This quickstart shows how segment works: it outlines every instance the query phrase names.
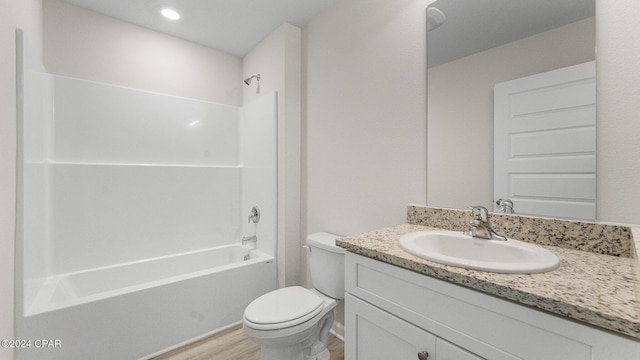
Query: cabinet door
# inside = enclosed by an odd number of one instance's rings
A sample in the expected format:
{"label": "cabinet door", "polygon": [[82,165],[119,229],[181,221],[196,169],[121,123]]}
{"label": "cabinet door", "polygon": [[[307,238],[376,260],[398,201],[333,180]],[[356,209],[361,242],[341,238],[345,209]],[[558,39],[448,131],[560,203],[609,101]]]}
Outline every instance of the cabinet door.
{"label": "cabinet door", "polygon": [[427,352],[420,358],[424,359],[435,360],[436,336],[352,296],[347,293],[346,297],[345,316],[346,327],[345,340],[345,360],[414,360],[419,359],[418,354]]}
{"label": "cabinet door", "polygon": [[458,347],[438,337],[436,341],[437,355],[437,360],[484,360],[484,359]]}

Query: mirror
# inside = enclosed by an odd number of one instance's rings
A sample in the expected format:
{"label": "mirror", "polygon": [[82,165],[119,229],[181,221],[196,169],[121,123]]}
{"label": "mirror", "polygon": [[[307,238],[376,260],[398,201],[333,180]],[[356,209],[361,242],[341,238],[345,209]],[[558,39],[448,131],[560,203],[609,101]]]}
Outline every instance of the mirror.
{"label": "mirror", "polygon": [[469,205],[482,205],[490,209],[495,208],[494,187],[494,92],[495,84],[595,60],[595,0],[567,0],[545,1],[515,0],[479,0],[470,2],[461,0],[437,0],[429,6],[440,10],[444,17],[437,13],[428,15],[427,57],[428,69],[427,202],[429,206],[466,209]]}

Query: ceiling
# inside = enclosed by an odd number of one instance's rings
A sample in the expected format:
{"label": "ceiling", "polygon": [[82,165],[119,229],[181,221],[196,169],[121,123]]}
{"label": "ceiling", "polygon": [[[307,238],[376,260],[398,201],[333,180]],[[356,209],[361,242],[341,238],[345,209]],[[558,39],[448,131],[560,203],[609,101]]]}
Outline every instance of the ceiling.
{"label": "ceiling", "polygon": [[[182,38],[238,56],[244,56],[277,27],[286,22],[301,27],[313,17],[338,0],[62,0],[68,3],[94,11],[141,26]],[[432,66],[526,37],[595,15],[595,0],[438,0],[431,5],[443,11],[447,17],[443,25],[429,33],[428,65]],[[182,13],[182,19],[175,21],[167,21],[158,12],[163,7],[172,7]]]}
{"label": "ceiling", "polygon": [[439,9],[445,14],[446,19],[442,25],[429,32],[428,39],[428,66],[433,66],[518,40],[590,17],[595,15],[595,0],[475,0],[471,1],[463,0],[438,0],[430,5]]}
{"label": "ceiling", "polygon": [[[239,56],[244,56],[277,27],[286,22],[301,27],[317,14],[337,0],[134,0],[64,0],[65,2],[154,30],[172,35]],[[170,7],[181,12],[182,18],[177,21],[169,21],[163,18],[159,12],[162,7]]]}

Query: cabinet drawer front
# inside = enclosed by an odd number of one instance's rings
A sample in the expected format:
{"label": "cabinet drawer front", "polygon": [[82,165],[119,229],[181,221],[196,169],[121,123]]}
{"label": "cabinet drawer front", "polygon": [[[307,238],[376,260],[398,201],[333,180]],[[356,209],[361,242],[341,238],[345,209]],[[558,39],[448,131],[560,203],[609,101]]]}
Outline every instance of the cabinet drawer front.
{"label": "cabinet drawer front", "polygon": [[347,331],[346,338],[350,340],[345,342],[345,358],[351,360],[413,360],[418,359],[417,353],[425,351],[430,354],[429,360],[434,358],[436,347],[436,340],[435,336],[392,315],[354,297],[346,295],[346,306],[345,318]]}
{"label": "cabinet drawer front", "polygon": [[[407,270],[354,254],[348,254],[346,265],[346,288],[347,292],[413,323],[420,327],[487,359],[498,360],[512,360],[516,359],[533,360],[592,360],[592,350],[590,346],[552,331],[535,326],[508,315],[501,310],[509,307],[513,310],[514,304]],[[524,312],[528,311],[528,316],[549,316],[545,314],[518,306]]]}
{"label": "cabinet drawer front", "polygon": [[446,341],[442,339],[438,338],[436,343],[437,355],[437,360],[484,360],[486,359],[477,356]]}

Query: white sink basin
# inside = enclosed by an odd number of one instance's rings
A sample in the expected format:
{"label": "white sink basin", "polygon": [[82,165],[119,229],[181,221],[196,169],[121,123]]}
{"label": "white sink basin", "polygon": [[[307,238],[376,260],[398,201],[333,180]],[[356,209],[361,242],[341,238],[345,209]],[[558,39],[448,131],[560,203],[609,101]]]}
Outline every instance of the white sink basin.
{"label": "white sink basin", "polygon": [[512,239],[506,241],[481,239],[472,237],[461,232],[447,231],[423,231],[406,234],[399,239],[400,247],[405,251],[421,258],[435,262],[469,269],[501,273],[534,273],[551,271],[556,269],[560,263],[559,257],[550,251],[536,245]]}

